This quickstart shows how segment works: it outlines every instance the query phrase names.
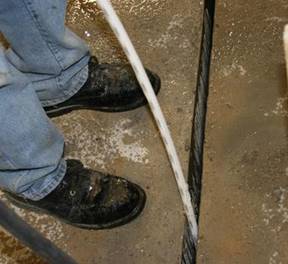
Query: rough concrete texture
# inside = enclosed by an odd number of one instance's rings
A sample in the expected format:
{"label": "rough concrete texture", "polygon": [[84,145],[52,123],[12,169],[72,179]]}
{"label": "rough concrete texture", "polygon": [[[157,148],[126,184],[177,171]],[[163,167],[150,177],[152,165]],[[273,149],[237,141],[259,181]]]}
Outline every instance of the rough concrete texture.
{"label": "rough concrete texture", "polygon": [[212,264],[247,264],[283,264],[288,263],[288,178],[287,119],[288,115],[287,106],[287,85],[285,73],[284,56],[282,41],[283,24],[288,23],[288,5],[286,0],[253,1],[239,0],[226,1],[217,1],[214,53],[212,65],[211,91],[209,102],[209,112],[207,130],[207,138],[200,226],[200,242],[198,256],[198,263]]}
{"label": "rough concrete texture", "polygon": [[[112,114],[89,111],[78,111],[53,120],[65,135],[67,146],[67,157],[79,158],[83,163],[91,168],[123,176],[143,186],[148,196],[148,202],[144,212],[137,220],[127,226],[107,231],[84,231],[61,223],[47,216],[39,215],[15,208],[17,212],[74,257],[80,263],[90,264],[94,263],[101,264],[118,263],[141,264],[180,263],[184,220],[182,207],[172,172],[157,129],[148,108],[144,107],[135,111],[118,114]],[[171,129],[184,168],[186,172],[190,140],[193,105],[193,90],[196,80],[201,29],[202,7],[201,2],[186,0],[178,1],[168,0],[164,1],[148,0],[114,0],[113,2],[146,66],[158,73],[162,80],[162,89],[159,99]],[[69,2],[67,22],[76,32],[88,42],[93,53],[103,62],[118,62],[125,61],[125,57],[101,13],[91,1],[75,0]],[[0,263],[43,263],[4,233],[0,233],[1,244],[0,249],[1,254]]]}

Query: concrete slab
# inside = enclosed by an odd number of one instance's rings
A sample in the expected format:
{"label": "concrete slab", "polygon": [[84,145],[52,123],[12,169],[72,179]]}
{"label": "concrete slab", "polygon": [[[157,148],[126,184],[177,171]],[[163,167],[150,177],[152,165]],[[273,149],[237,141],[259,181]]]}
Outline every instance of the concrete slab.
{"label": "concrete slab", "polygon": [[[15,209],[62,248],[70,253],[80,263],[110,264],[115,263],[144,264],[179,263],[181,258],[182,240],[184,221],[182,207],[174,179],[158,132],[147,107],[133,111],[119,114],[111,114],[88,111],[79,111],[53,120],[65,135],[67,144],[67,157],[80,158],[88,167],[126,177],[144,187],[148,196],[147,206],[141,217],[129,225],[112,230],[96,232],[79,230],[58,222],[48,216],[41,216],[21,210]],[[202,6],[200,2],[187,0],[177,1],[169,0],[165,1],[115,0],[113,2],[121,17],[146,66],[158,73],[162,79],[162,89],[159,98],[173,135],[183,166],[186,172],[189,152],[193,103],[193,89],[196,85],[202,14]],[[116,40],[95,4],[82,0],[74,0],[69,2],[67,22],[82,37],[87,40],[93,53],[102,61],[115,62],[126,60]],[[22,263],[39,263],[25,249],[21,249],[23,254],[2,244],[0,263],[14,263],[17,254],[24,259]]]}
{"label": "concrete slab", "polygon": [[198,255],[198,263],[234,264],[239,263],[264,264],[288,263],[287,245],[288,223],[287,215],[288,209],[288,185],[287,176],[288,168],[287,133],[287,84],[285,75],[284,54],[282,42],[282,34],[284,25],[288,20],[287,12],[288,8],[287,1],[258,1],[232,0],[232,1],[217,1],[214,55],[212,65],[212,79],[209,103],[209,110],[202,203],[201,207],[200,232],[201,236]]}

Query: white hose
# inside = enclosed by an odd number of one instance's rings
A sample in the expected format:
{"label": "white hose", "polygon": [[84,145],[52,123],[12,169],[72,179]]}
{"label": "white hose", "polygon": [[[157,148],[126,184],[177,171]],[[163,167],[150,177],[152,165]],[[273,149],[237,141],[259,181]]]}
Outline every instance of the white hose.
{"label": "white hose", "polygon": [[102,10],[109,24],[119,41],[126,55],[132,66],[149,104],[153,115],[160,131],[170,162],[174,172],[175,177],[182,200],[184,209],[186,214],[190,229],[195,245],[197,244],[198,232],[198,228],[196,218],[189,190],[181,166],[170,132],[151,84],[142,63],[133,46],[130,39],[119,18],[113,8],[109,0],[96,0],[97,4]]}

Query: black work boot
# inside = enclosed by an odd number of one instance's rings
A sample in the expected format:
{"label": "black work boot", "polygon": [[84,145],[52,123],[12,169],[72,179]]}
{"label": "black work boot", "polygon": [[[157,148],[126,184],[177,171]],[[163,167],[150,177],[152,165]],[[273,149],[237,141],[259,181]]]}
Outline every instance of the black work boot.
{"label": "black work boot", "polygon": [[138,186],[122,178],[103,174],[99,172],[84,168],[81,162],[76,160],[67,160],[67,172],[64,178],[57,188],[46,197],[38,201],[34,201],[22,198],[14,194],[6,193],[7,197],[11,202],[20,207],[49,214],[67,223],[81,228],[92,229],[102,229],[116,227],[128,223],[139,215],[145,206],[146,197],[144,191]]}
{"label": "black work boot", "polygon": [[[130,65],[126,64],[99,64],[95,57],[91,57],[89,64],[89,75],[88,79],[84,85],[76,94],[66,101],[62,103],[44,108],[49,117],[53,117],[78,109],[90,109],[108,112],[118,112],[131,110],[139,107],[145,105],[147,101]],[[157,75],[146,69],[146,71],[156,94],[159,92],[161,84],[160,79]]]}

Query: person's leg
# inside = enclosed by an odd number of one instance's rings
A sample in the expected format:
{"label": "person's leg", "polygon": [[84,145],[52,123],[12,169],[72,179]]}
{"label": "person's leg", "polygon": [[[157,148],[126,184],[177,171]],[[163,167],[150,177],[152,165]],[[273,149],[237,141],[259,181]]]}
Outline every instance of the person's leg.
{"label": "person's leg", "polygon": [[87,47],[83,41],[67,28],[65,26],[66,0],[49,0],[5,0],[0,2],[0,31],[3,32],[11,46],[6,55],[8,61],[13,65],[35,84],[34,87],[39,98],[43,106],[48,106],[57,104],[66,100],[75,94],[83,85],[87,79],[88,75],[88,63],[90,55]]}
{"label": "person's leg", "polygon": [[[38,96],[47,113],[51,116],[58,115],[76,109],[86,108],[103,111],[116,112],[131,110],[146,104],[147,102],[132,69],[129,65],[117,64],[119,65],[100,64],[93,59],[88,63],[90,56],[88,49],[84,42],[72,32],[65,27],[65,21],[66,1],[48,0],[8,0],[0,2],[0,20],[1,30],[12,46],[7,53],[7,58],[16,68],[22,72],[32,81],[36,83],[35,88]],[[150,71],[147,73],[157,94],[160,88],[160,80],[158,76]]]}
{"label": "person's leg", "polygon": [[64,143],[63,138],[51,122],[46,115],[36,94],[33,86],[27,78],[6,60],[3,50],[0,48],[0,188],[32,200],[39,200],[55,189],[64,176],[66,169],[66,162],[62,159]]}
{"label": "person's leg", "polygon": [[[98,85],[94,85],[94,80],[98,79],[94,71],[89,71],[89,77],[93,77],[87,83],[89,54],[86,47],[81,40],[64,27],[64,17],[66,5],[64,0],[6,0],[0,2],[0,29],[11,44],[11,48],[6,54],[0,53],[0,188],[5,190],[6,196],[17,205],[51,214],[58,217],[68,223],[84,228],[98,229],[115,227],[129,222],[141,213],[145,204],[145,193],[140,187],[123,179],[87,169],[83,167],[80,161],[63,160],[63,154],[64,142],[62,137],[46,115],[42,106],[54,105],[68,99],[80,89],[82,95],[94,96],[99,93]],[[118,85],[105,87],[109,90],[106,99],[110,99],[111,88],[123,94],[121,81]],[[129,84],[125,90],[132,90]],[[132,75],[123,74],[125,78]],[[107,78],[102,84],[107,84]],[[136,90],[140,88],[133,85]],[[84,83],[85,89],[81,89]]]}
{"label": "person's leg", "polygon": [[62,156],[64,145],[62,137],[46,115],[39,100],[32,83],[20,72],[6,61],[4,54],[0,50],[0,189],[4,190],[8,199],[18,206],[50,214],[66,222],[81,228],[97,229],[110,228],[125,224],[131,221],[141,213],[144,207],[146,199],[145,192],[138,186],[124,179],[84,168],[80,161],[70,160],[65,161]]}
{"label": "person's leg", "polygon": [[97,229],[110,228],[125,224],[131,221],[141,213],[144,207],[146,198],[144,191],[138,186],[124,179],[84,168],[80,161],[64,160],[63,155],[64,142],[62,137],[48,118],[35,91],[34,84],[6,60],[3,50],[0,50],[0,189],[4,191],[8,199],[16,205],[24,208],[43,212],[59,218],[66,222],[82,228]]}

